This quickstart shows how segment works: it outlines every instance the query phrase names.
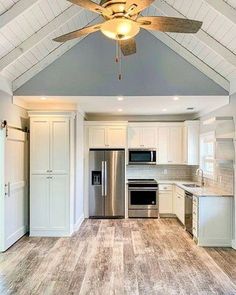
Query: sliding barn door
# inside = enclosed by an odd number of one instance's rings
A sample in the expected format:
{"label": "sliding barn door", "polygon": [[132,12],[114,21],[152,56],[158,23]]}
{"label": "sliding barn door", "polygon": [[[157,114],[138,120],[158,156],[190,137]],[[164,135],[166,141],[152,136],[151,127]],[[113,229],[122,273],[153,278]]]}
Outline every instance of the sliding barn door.
{"label": "sliding barn door", "polygon": [[1,246],[1,251],[5,251],[28,231],[28,185],[27,181],[28,177],[28,153],[27,134],[21,131],[8,128],[8,137],[4,136],[6,131],[5,129],[1,130],[2,163],[3,183],[3,194],[1,204]]}

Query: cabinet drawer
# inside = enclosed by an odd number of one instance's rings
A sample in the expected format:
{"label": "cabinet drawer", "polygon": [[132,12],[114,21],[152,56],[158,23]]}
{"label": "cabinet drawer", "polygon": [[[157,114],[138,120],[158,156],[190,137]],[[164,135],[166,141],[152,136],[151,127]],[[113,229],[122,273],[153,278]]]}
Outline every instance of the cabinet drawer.
{"label": "cabinet drawer", "polygon": [[160,184],[159,187],[159,191],[172,191],[172,187],[173,188],[171,184]]}

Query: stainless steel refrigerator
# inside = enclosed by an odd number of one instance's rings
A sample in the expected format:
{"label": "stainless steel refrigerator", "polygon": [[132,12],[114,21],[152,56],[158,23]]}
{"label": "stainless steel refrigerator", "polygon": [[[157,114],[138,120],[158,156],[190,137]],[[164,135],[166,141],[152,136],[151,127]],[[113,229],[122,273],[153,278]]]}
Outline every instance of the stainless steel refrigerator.
{"label": "stainless steel refrigerator", "polygon": [[89,159],[90,174],[89,203],[89,214],[90,218],[116,218],[114,217],[120,218],[125,216],[125,150],[97,150],[91,149]]}

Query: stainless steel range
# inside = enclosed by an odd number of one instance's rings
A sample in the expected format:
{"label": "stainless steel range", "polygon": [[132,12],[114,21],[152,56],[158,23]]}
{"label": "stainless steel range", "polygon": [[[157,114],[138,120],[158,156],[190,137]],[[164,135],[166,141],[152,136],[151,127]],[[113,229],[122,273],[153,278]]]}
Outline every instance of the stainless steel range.
{"label": "stainless steel range", "polygon": [[129,208],[129,217],[139,218],[145,218],[149,217],[154,218],[158,218],[158,183],[153,179],[128,179],[129,205],[128,210]]}

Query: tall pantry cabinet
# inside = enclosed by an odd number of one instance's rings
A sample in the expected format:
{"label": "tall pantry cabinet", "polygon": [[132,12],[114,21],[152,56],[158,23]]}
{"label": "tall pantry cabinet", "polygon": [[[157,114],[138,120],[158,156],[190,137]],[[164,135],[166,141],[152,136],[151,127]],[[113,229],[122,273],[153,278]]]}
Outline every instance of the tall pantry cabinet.
{"label": "tall pantry cabinet", "polygon": [[54,112],[29,112],[30,120],[30,236],[42,236],[53,237],[68,236],[72,234],[73,230],[74,212],[74,144],[74,113]]}

